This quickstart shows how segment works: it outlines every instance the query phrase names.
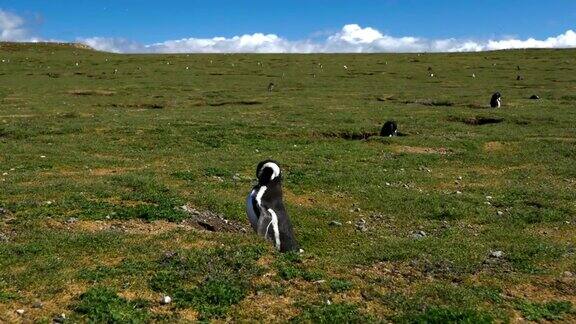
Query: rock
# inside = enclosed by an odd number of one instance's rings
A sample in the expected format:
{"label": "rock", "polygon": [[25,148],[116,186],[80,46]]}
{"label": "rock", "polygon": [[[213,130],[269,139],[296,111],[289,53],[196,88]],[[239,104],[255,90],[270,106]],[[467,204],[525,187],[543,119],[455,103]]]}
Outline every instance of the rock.
{"label": "rock", "polygon": [[461,191],[457,191],[454,193],[458,194],[462,194],[462,192]]}
{"label": "rock", "polygon": [[161,298],[161,304],[166,305],[172,302],[172,298],[171,297],[166,295]]}
{"label": "rock", "polygon": [[329,305],[333,304],[332,303],[330,300],[326,300],[326,304]]}
{"label": "rock", "polygon": [[17,314],[22,315],[26,312],[25,311],[24,309],[17,309],[16,312]]}
{"label": "rock", "polygon": [[571,272],[569,271],[564,271],[563,274],[563,276],[568,277],[572,277],[575,275]]}
{"label": "rock", "polygon": [[461,180],[464,178],[462,176],[458,176],[457,179],[457,180]]}
{"label": "rock", "polygon": [[427,233],[421,230],[413,232],[412,231],[411,237],[415,239],[419,239],[423,238],[427,236]]}
{"label": "rock", "polygon": [[9,237],[5,234],[4,233],[0,233],[0,242],[7,242],[9,241]]}
{"label": "rock", "polygon": [[235,174],[232,178],[234,181],[238,181],[242,179],[241,178],[239,174]]}
{"label": "rock", "polygon": [[53,322],[56,323],[64,323],[66,320],[67,319],[66,314],[63,313],[53,318]]}
{"label": "rock", "polygon": [[7,210],[3,208],[0,208],[0,215],[3,215],[7,213]]}
{"label": "rock", "polygon": [[366,222],[364,219],[360,219],[360,220],[356,222],[356,229],[363,232],[367,231]]}
{"label": "rock", "polygon": [[299,249],[299,251],[297,251],[301,254],[304,253],[304,249]]}
{"label": "rock", "polygon": [[32,304],[32,308],[36,308],[39,309],[43,308],[44,305],[43,304],[41,301],[36,301]]}
{"label": "rock", "polygon": [[502,216],[504,213],[502,211],[498,210],[497,213],[498,216]]}
{"label": "rock", "polygon": [[505,255],[504,254],[502,251],[496,250],[498,251],[491,251],[490,256],[490,257],[495,258],[501,258]]}
{"label": "rock", "polygon": [[490,200],[494,197],[490,196],[487,196],[485,198],[488,200]]}
{"label": "rock", "polygon": [[328,223],[330,224],[328,225],[333,226],[342,226],[342,223],[337,221],[334,221],[334,220]]}

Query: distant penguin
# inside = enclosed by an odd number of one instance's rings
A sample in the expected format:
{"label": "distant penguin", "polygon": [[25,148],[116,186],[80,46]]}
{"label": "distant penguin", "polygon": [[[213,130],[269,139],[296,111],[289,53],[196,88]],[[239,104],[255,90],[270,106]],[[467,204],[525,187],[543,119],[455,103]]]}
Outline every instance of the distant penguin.
{"label": "distant penguin", "polygon": [[516,81],[517,80],[518,81],[523,80],[523,77],[521,75],[517,75]]}
{"label": "distant penguin", "polygon": [[274,90],[275,84],[271,82],[270,82],[268,86],[268,92],[272,92]]}
{"label": "distant penguin", "polygon": [[528,98],[534,100],[539,100],[540,98],[538,95],[534,94]]}
{"label": "distant penguin", "polygon": [[387,137],[397,136],[398,131],[397,130],[397,125],[395,121],[388,121],[387,120],[381,129],[380,134],[380,136]]}
{"label": "distant penguin", "polygon": [[251,225],[258,235],[263,237],[273,242],[274,246],[281,252],[298,251],[299,249],[290,220],[283,204],[282,185],[282,173],[280,168],[276,162],[272,160],[264,160],[258,164],[256,171],[258,181],[257,185],[253,187],[247,198],[247,214]]}
{"label": "distant penguin", "polygon": [[490,106],[493,108],[497,108],[501,107],[501,94],[498,92],[497,92],[493,94],[490,101]]}

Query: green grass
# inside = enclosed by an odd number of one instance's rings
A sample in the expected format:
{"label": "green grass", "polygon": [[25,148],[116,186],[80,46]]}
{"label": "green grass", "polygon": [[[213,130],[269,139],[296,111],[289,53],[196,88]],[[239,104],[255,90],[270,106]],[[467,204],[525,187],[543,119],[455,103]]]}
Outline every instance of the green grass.
{"label": "green grass", "polygon": [[[24,320],[45,322],[63,313],[76,321],[191,321],[195,320],[335,322],[473,322],[510,321],[519,316],[528,320],[575,321],[576,278],[562,275],[566,271],[576,272],[576,190],[575,50],[526,50],[452,54],[216,55],[116,55],[61,45],[0,43],[0,56],[10,61],[0,65],[0,207],[7,210],[0,219],[0,322],[18,322],[17,308],[25,308]],[[249,228],[243,206],[258,162],[267,158],[278,160],[283,170],[285,202],[304,254],[280,254],[252,233],[203,232],[185,226],[191,217],[178,207],[186,205],[220,214]],[[385,120],[397,120],[402,137],[384,138],[377,136]],[[492,92],[503,93],[503,108],[487,109]],[[367,231],[358,231],[353,224],[364,218]],[[174,299],[168,306],[158,302],[165,293]],[[41,309],[31,308],[36,299],[47,304]],[[503,251],[502,258],[490,257],[490,251]],[[428,77],[427,66],[434,68],[436,78]],[[266,91],[269,81],[277,84],[273,92]],[[524,80],[516,81],[518,64]],[[419,239],[413,235],[420,230],[427,234]],[[528,100],[535,93],[543,99]],[[328,225],[335,220],[343,226]]]}

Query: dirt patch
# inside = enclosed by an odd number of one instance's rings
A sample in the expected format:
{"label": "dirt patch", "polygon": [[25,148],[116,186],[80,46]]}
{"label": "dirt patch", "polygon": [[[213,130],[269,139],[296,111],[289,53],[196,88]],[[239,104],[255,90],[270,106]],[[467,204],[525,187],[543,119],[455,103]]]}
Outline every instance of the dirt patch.
{"label": "dirt patch", "polygon": [[451,107],[455,105],[453,102],[447,100],[443,100],[423,99],[419,99],[415,100],[406,100],[401,103],[408,104],[415,104],[427,106],[447,107]]}
{"label": "dirt patch", "polygon": [[392,146],[392,150],[395,152],[399,153],[422,154],[437,154],[444,155],[452,153],[452,150],[444,148],[417,147],[411,146]]}
{"label": "dirt patch", "polygon": [[503,143],[496,141],[492,141],[490,142],[486,142],[483,147],[484,151],[489,152],[501,151],[503,150],[505,146]]}
{"label": "dirt patch", "polygon": [[238,101],[233,101],[213,102],[208,102],[207,105],[212,106],[217,106],[236,105],[258,105],[263,104],[263,102],[258,100],[242,100]]}
{"label": "dirt patch", "polygon": [[221,215],[210,211],[199,211],[195,209],[189,205],[185,205],[178,208],[180,208],[191,216],[191,219],[185,221],[184,223],[188,224],[195,227],[199,229],[205,230],[213,232],[232,232],[239,233],[237,232],[245,233],[247,232],[246,228],[240,223],[228,220]]}
{"label": "dirt patch", "polygon": [[378,136],[379,134],[378,132],[356,131],[342,131],[340,132],[330,132],[321,134],[322,137],[333,138],[339,138],[347,140],[366,140],[373,136]]}
{"label": "dirt patch", "polygon": [[504,120],[503,118],[489,117],[482,117],[480,116],[467,118],[461,117],[456,117],[452,116],[448,118],[448,121],[456,122],[460,122],[469,125],[477,126],[491,124],[495,124],[503,122]]}
{"label": "dirt patch", "polygon": [[111,107],[116,108],[125,108],[144,109],[164,109],[166,105],[159,103],[146,103],[126,104],[119,104],[113,103],[115,104],[111,104]]}
{"label": "dirt patch", "polygon": [[81,96],[111,96],[117,93],[113,91],[103,90],[81,90],[77,89],[75,90],[68,91],[68,94],[72,95]]}

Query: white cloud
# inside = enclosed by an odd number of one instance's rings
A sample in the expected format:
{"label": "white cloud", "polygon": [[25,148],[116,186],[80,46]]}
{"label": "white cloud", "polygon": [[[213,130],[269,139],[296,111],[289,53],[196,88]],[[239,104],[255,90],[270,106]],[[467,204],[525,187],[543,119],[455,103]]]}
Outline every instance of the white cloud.
{"label": "white cloud", "polygon": [[[119,38],[94,37],[77,39],[78,42],[84,43],[97,50],[122,53],[276,53],[361,53],[384,52],[466,52],[492,50],[527,48],[567,48],[576,47],[576,32],[569,30],[562,34],[541,40],[530,38],[524,40],[512,38],[507,38],[498,40],[446,39],[426,39],[413,36],[397,37],[385,34],[375,28],[362,26],[355,24],[344,25],[340,31],[327,35],[323,38],[302,40],[289,40],[274,34],[257,33],[232,37],[196,38],[188,38],[176,40],[172,40],[151,44],[143,44],[129,39]],[[13,13],[0,9],[0,41],[41,41],[41,38],[33,37],[27,28],[26,20]]]}
{"label": "white cloud", "polygon": [[28,30],[26,28],[26,21],[21,17],[13,13],[0,9],[0,41],[38,41],[39,39],[35,37],[31,37]]}
{"label": "white cloud", "polygon": [[376,29],[369,27],[364,28],[356,24],[350,24],[344,26],[341,30],[319,41],[306,40],[298,41],[291,41],[274,34],[257,33],[249,35],[236,36],[229,38],[222,37],[206,38],[189,38],[177,40],[170,40],[163,42],[146,45],[122,39],[96,37],[79,40],[96,49],[113,52],[176,53],[194,52],[201,53],[306,53],[330,53],[334,52],[351,53],[394,52],[461,52],[526,48],[565,48],[576,47],[576,32],[569,30],[563,34],[543,40],[539,40],[531,38],[525,40],[517,39],[488,40],[484,41],[451,38],[445,39],[428,39],[410,36],[404,37],[396,37],[384,34]]}

